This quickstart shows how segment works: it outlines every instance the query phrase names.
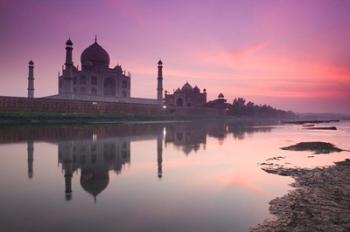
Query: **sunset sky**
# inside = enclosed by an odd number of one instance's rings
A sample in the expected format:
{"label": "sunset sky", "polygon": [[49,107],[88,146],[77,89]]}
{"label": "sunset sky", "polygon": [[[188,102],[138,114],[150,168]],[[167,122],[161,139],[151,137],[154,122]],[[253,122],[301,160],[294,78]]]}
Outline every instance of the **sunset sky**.
{"label": "sunset sky", "polygon": [[75,65],[80,65],[80,53],[93,42],[96,33],[98,37],[98,41],[110,54],[112,67],[118,64],[132,73],[132,97],[156,97],[156,63],[161,58],[164,64],[164,88],[169,91],[181,86],[187,81],[191,84],[207,89],[209,99],[214,99],[221,91],[230,103],[234,97],[243,97],[259,104],[270,104],[276,107],[301,112],[333,112],[350,113],[350,0],[314,0],[292,1],[285,0],[229,1],[182,1],[152,0],[136,1],[102,0],[98,1],[82,0],[20,0],[0,0],[0,95],[19,96],[26,96],[28,60],[33,59],[35,66],[35,96],[56,95],[58,83],[57,77],[65,58],[65,41],[70,37],[74,44],[73,57]]}

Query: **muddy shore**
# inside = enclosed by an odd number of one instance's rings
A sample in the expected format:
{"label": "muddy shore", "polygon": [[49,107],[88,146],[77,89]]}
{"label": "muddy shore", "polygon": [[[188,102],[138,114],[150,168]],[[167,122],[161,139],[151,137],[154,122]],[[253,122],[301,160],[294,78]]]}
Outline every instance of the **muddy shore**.
{"label": "muddy shore", "polygon": [[291,231],[295,232],[316,231],[330,231],[334,232],[341,231],[350,231],[350,159],[346,159],[345,161],[339,162],[332,166],[323,168],[307,169],[298,169],[268,166],[262,168],[269,173],[292,177],[296,180],[292,185],[296,189],[291,191],[287,195],[275,199],[271,201],[269,210],[276,218],[266,220],[251,229],[252,232]]}

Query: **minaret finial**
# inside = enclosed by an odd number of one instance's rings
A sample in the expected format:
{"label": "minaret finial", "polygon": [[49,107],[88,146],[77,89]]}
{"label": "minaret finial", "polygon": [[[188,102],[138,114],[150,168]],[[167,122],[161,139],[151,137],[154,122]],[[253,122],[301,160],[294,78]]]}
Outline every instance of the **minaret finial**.
{"label": "minaret finial", "polygon": [[95,43],[97,43],[97,34],[95,34]]}

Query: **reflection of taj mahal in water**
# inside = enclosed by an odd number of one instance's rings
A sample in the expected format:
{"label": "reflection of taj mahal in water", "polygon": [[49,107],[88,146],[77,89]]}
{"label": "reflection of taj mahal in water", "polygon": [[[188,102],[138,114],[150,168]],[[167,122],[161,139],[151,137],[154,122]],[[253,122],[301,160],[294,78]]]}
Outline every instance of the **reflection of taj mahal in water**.
{"label": "reflection of taj mahal in water", "polygon": [[236,139],[244,139],[244,135],[259,132],[268,132],[272,129],[269,127],[255,127],[239,125],[229,125],[222,123],[212,125],[186,124],[180,124],[168,125],[164,127],[160,125],[155,125],[128,127],[104,127],[96,129],[80,129],[76,131],[60,129],[35,129],[35,134],[31,131],[21,131],[13,137],[7,133],[7,138],[0,136],[0,144],[8,140],[27,141],[27,153],[28,175],[30,179],[34,177],[34,141],[39,141],[43,140],[51,142],[58,145],[58,162],[62,168],[65,185],[65,196],[66,200],[71,200],[74,192],[72,188],[72,180],[80,174],[79,181],[82,188],[95,198],[108,187],[111,174],[119,175],[123,170],[125,166],[131,165],[131,157],[132,155],[131,142],[138,141],[152,140],[156,142],[156,149],[154,152],[154,161],[158,179],[163,177],[163,151],[168,145],[172,145],[179,149],[186,155],[197,152],[202,149],[206,149],[207,138],[210,137],[216,138],[220,142],[230,134]]}
{"label": "reflection of taj mahal in water", "polygon": [[58,159],[64,171],[64,175],[66,188],[66,198],[70,200],[72,191],[71,186],[71,182],[74,172],[80,169],[80,183],[83,189],[95,197],[105,189],[109,182],[109,171],[114,171],[117,175],[122,171],[123,166],[130,163],[130,140],[121,138],[119,139],[105,139],[101,141],[76,141],[66,141],[58,143]]}
{"label": "reflection of taj mahal in water", "polygon": [[[116,175],[120,174],[124,166],[130,164],[131,160],[130,142],[134,141],[133,138],[127,137],[114,137],[100,140],[95,138],[95,134],[91,140],[64,141],[58,143],[58,160],[64,172],[66,201],[72,199],[72,183],[73,173],[80,170],[80,184],[83,189],[95,198],[108,186],[110,171],[113,171]],[[162,178],[162,167],[163,137],[161,133],[157,137],[157,164],[158,178]]]}
{"label": "reflection of taj mahal in water", "polygon": [[[58,148],[58,161],[64,174],[65,186],[65,197],[68,201],[72,199],[73,192],[72,185],[72,180],[76,174],[80,174],[80,184],[82,188],[96,199],[99,194],[106,189],[109,184],[111,171],[118,176],[122,172],[123,168],[131,163],[131,152],[130,143],[133,141],[139,141],[148,140],[150,137],[136,136],[128,136],[100,138],[98,133],[96,134],[92,133],[90,139],[61,140],[57,142]],[[151,138],[156,140],[157,146],[155,159],[157,163],[157,174],[158,178],[162,178],[162,166],[163,140],[163,128],[159,128]],[[34,144],[33,140],[27,140],[27,147],[28,178],[34,178]]]}

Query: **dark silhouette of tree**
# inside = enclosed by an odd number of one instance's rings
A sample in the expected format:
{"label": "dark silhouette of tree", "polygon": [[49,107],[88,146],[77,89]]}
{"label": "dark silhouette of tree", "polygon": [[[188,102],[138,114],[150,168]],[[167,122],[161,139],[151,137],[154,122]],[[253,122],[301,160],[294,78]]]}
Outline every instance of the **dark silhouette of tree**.
{"label": "dark silhouette of tree", "polygon": [[258,117],[262,117],[281,118],[294,117],[295,115],[293,112],[276,109],[270,106],[265,104],[263,105],[257,105],[254,103],[250,101],[246,103],[246,99],[240,97],[234,99],[232,104],[229,108],[228,113],[229,115],[241,117],[241,116]]}

